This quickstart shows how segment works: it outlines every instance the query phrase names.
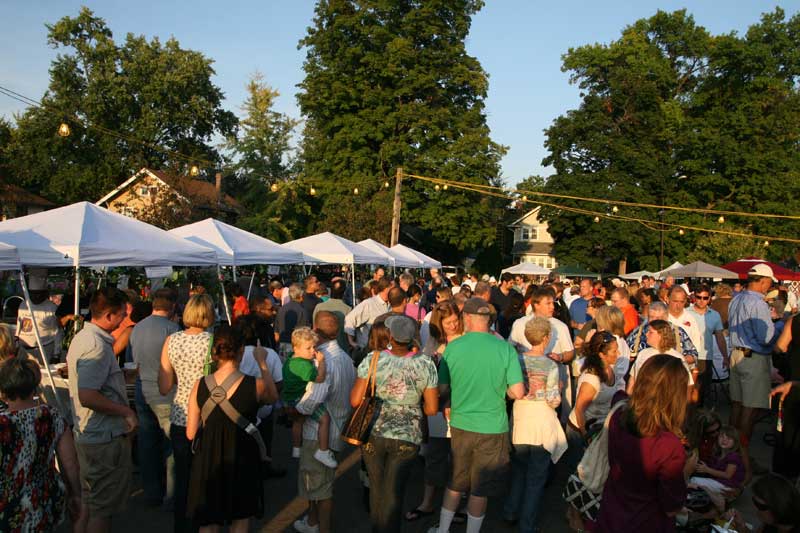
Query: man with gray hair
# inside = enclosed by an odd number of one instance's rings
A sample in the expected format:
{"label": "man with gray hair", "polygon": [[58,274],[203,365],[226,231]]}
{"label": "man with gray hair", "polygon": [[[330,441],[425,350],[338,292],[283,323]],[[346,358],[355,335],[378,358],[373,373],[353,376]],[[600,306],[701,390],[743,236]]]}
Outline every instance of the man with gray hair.
{"label": "man with gray hair", "polygon": [[307,314],[302,304],[304,296],[304,289],[302,285],[298,283],[292,283],[288,289],[290,301],[283,305],[279,310],[275,320],[275,333],[279,346],[279,353],[283,362],[292,351],[291,336],[293,331],[297,328],[306,326],[310,326],[310,318]]}

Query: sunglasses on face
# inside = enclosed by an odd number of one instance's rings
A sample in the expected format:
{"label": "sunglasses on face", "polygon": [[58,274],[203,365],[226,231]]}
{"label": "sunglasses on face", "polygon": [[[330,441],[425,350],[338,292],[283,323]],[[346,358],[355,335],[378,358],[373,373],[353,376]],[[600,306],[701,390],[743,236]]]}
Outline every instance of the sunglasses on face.
{"label": "sunglasses on face", "polygon": [[697,301],[698,300],[702,300],[704,301],[706,300],[710,300],[710,296],[696,296]]}
{"label": "sunglasses on face", "polygon": [[759,510],[762,511],[768,511],[770,508],[768,504],[759,500],[754,496],[752,498],[753,505]]}

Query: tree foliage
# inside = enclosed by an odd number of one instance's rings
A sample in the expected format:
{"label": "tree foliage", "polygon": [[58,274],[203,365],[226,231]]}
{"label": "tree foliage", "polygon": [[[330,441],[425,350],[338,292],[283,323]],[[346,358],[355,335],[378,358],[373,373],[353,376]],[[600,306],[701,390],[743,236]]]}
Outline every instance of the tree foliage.
{"label": "tree foliage", "polygon": [[[557,118],[547,132],[546,146],[551,154],[543,161],[557,172],[547,180],[545,192],[610,200],[607,204],[557,200],[562,207],[586,209],[610,216],[593,223],[594,215],[545,206],[542,213],[556,242],[555,252],[560,262],[579,262],[593,269],[609,267],[612,261],[626,257],[631,269],[658,267],[660,230],[664,229],[666,264],[685,259],[701,248],[707,261],[721,262],[736,258],[734,254],[750,245],[731,247],[728,238],[709,239],[708,233],[690,232],[680,237],[676,228],[661,226],[661,222],[732,230],[757,235],[796,236],[800,227],[795,221],[730,216],[724,225],[719,225],[716,216],[650,208],[623,207],[615,216],[612,200],[758,213],[796,214],[800,205],[800,93],[797,86],[800,79],[800,14],[787,20],[782,10],[776,8],[741,36],[734,33],[713,36],[683,11],[661,12],[626,27],[617,41],[572,48],[564,57],[563,68],[583,92],[580,106]],[[791,256],[795,247],[773,243],[760,251],[775,260]],[[646,225],[621,220],[623,216],[645,219]]]}
{"label": "tree foliage", "polygon": [[[285,241],[307,235],[312,217],[312,208],[308,194],[296,180],[296,164],[294,150],[291,144],[292,136],[299,122],[286,115],[274,110],[275,100],[280,94],[268,85],[260,73],[256,73],[247,84],[248,96],[242,108],[244,115],[240,122],[238,134],[229,138],[226,143],[230,158],[232,174],[225,181],[227,188],[244,207],[244,215],[237,224],[244,229],[274,240]],[[273,184],[278,190],[272,190]]]}
{"label": "tree foliage", "polygon": [[[162,43],[156,38],[150,40],[129,33],[123,43],[117,43],[106,23],[86,7],[76,17],[65,17],[48,27],[48,44],[64,51],[51,64],[49,89],[41,100],[42,107],[32,107],[17,118],[10,142],[4,147],[11,174],[23,184],[57,201],[66,202],[97,198],[144,166],[184,173],[191,161],[162,151],[170,151],[205,160],[219,161],[218,154],[210,143],[215,134],[229,135],[235,130],[236,116],[222,108],[223,92],[210,81],[213,74],[212,61],[199,52],[182,49],[174,38]],[[56,133],[60,122],[67,122],[73,133],[61,139]],[[102,129],[118,132],[121,136],[105,134]]]}
{"label": "tree foliage", "polygon": [[[370,237],[386,242],[389,238],[395,169],[402,166],[406,172],[480,184],[498,183],[499,161],[506,149],[490,140],[484,106],[488,85],[487,75],[477,60],[466,53],[464,42],[469,32],[472,16],[483,6],[480,0],[416,0],[401,2],[389,0],[319,0],[312,25],[300,45],[306,48],[305,74],[298,100],[306,121],[301,159],[303,178],[320,190],[321,205],[317,229],[328,229],[356,239]],[[493,243],[503,214],[499,203],[489,197],[455,191],[434,191],[430,184],[406,178],[403,185],[403,222],[418,225],[450,248],[464,251]]]}

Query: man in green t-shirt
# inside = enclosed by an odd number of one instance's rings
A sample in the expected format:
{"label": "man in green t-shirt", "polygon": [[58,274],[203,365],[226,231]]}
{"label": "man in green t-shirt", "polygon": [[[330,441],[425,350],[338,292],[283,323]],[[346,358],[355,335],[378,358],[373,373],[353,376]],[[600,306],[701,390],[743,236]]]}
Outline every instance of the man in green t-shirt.
{"label": "man in green t-shirt", "polygon": [[520,399],[525,395],[521,369],[516,350],[508,343],[489,332],[491,309],[484,299],[473,297],[466,301],[463,308],[465,334],[447,345],[439,369],[439,385],[441,401],[446,404],[446,398],[450,399],[449,415],[451,428],[452,477],[444,496],[439,527],[430,530],[447,533],[463,492],[469,492],[468,511],[468,531],[479,531],[486,509],[488,496],[503,488],[510,461],[510,449],[505,398]]}

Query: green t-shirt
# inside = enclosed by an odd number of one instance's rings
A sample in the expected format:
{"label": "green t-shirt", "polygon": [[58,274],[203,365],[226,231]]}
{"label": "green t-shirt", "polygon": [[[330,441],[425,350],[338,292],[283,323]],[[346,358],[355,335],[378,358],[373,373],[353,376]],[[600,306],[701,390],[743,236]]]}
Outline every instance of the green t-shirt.
{"label": "green t-shirt", "polygon": [[507,342],[488,333],[469,332],[449,343],[445,349],[439,369],[439,384],[449,384],[451,388],[451,426],[466,431],[488,434],[504,433],[508,431],[508,420],[505,402],[507,387],[522,382],[522,374],[516,350]]}
{"label": "green t-shirt", "polygon": [[299,400],[303,395],[306,389],[307,383],[316,380],[317,376],[317,370],[312,360],[292,356],[285,361],[283,368],[283,385],[281,397],[284,401],[292,401]]}

